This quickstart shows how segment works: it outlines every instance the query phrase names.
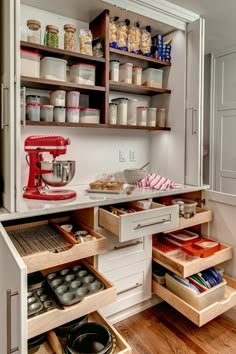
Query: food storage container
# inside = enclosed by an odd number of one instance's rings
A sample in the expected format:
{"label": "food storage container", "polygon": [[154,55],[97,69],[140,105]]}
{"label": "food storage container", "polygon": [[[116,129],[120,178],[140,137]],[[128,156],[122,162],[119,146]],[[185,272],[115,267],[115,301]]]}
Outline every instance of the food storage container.
{"label": "food storage container", "polygon": [[26,109],[26,116],[27,120],[34,121],[40,121],[40,104],[27,104]]}
{"label": "food storage container", "polygon": [[26,98],[26,103],[29,104],[40,104],[40,96],[34,95],[27,95]]}
{"label": "food storage container", "polygon": [[131,63],[126,63],[121,65],[120,64],[119,73],[119,79],[121,82],[130,83],[131,85],[132,81],[132,72],[133,64]]}
{"label": "food storage container", "polygon": [[64,27],[64,49],[67,50],[72,51],[76,51],[76,26],[71,24],[65,24]]}
{"label": "food storage container", "polygon": [[42,56],[42,55],[37,53],[22,49],[21,50],[21,59],[20,74],[21,76],[25,76],[39,78],[40,76],[40,59]]}
{"label": "food storage container", "polygon": [[138,100],[136,99],[128,99],[128,109],[127,124],[130,125],[137,125],[137,112]]}
{"label": "food storage container", "polygon": [[69,91],[67,94],[66,99],[66,103],[67,107],[79,107],[80,92],[76,91]]}
{"label": "food storage container", "polygon": [[142,83],[142,72],[143,68],[140,66],[133,66],[132,75],[132,83],[137,85],[141,85]]}
{"label": "food storage container", "polygon": [[54,109],[53,105],[42,105],[40,111],[40,118],[42,121],[51,122],[53,121],[53,107]]}
{"label": "food storage container", "polygon": [[172,204],[176,204],[179,205],[179,211],[180,215],[184,216],[185,218],[189,218],[194,216],[196,213],[197,202],[191,200],[185,199],[173,199],[172,202]]}
{"label": "food storage container", "polygon": [[81,108],[80,111],[80,123],[86,123],[95,124],[99,124],[100,118],[100,111],[99,109],[85,108]]}
{"label": "food storage container", "polygon": [[119,81],[119,72],[120,62],[117,60],[111,60],[110,63],[110,77],[109,77],[111,81]]}
{"label": "food storage container", "polygon": [[113,48],[118,48],[117,41],[117,20],[120,18],[116,17],[111,17],[109,20],[109,46]]}
{"label": "food storage container", "polygon": [[41,24],[39,21],[31,19],[30,18],[27,22],[27,41],[32,43],[41,44]]}
{"label": "food storage container", "polygon": [[47,25],[46,28],[46,36],[45,38],[46,42],[46,46],[53,48],[58,48],[59,46],[59,27],[52,25]]}
{"label": "food storage container", "polygon": [[128,28],[128,50],[136,54],[140,54],[141,38],[141,30],[138,22],[135,23],[135,24]]}
{"label": "food storage container", "polygon": [[150,87],[158,88],[162,88],[163,74],[163,70],[159,69],[148,68],[148,69],[143,70],[142,75],[142,85],[144,85]]}
{"label": "food storage container", "polygon": [[54,107],[53,112],[53,121],[56,122],[65,122],[65,107]]}
{"label": "food storage container", "polygon": [[156,122],[157,108],[153,107],[149,107],[151,108],[148,108],[147,115],[147,126],[156,127]]}
{"label": "food storage container", "polygon": [[45,79],[62,81],[66,81],[67,60],[50,57],[45,57],[41,59],[40,68],[40,72],[41,78]]}
{"label": "food storage container", "polygon": [[166,110],[165,108],[161,108],[157,110],[157,126],[160,127],[165,127],[166,125]]}
{"label": "food storage container", "polygon": [[146,106],[138,106],[137,109],[137,125],[140,126],[146,126],[147,124],[147,113],[148,107]]}
{"label": "food storage container", "polygon": [[92,33],[90,30],[84,29],[80,29],[80,37],[79,35],[80,43],[80,53],[88,55],[93,55],[92,50],[92,39],[93,41]]}
{"label": "food storage container", "polygon": [[116,99],[112,99],[112,103],[116,103],[118,104],[117,111],[117,124],[120,125],[127,125],[128,109],[128,98],[118,98]]}
{"label": "food storage container", "polygon": [[110,103],[109,106],[109,124],[117,124],[117,103]]}
{"label": "food storage container", "polygon": [[95,71],[96,67],[94,65],[79,63],[78,63],[71,66],[70,74],[70,78],[72,82],[79,84],[94,86],[95,84]]}
{"label": "food storage container", "polygon": [[80,111],[81,110],[77,107],[67,107],[66,112],[66,121],[70,123],[79,123]]}
{"label": "food storage container", "polygon": [[117,25],[117,45],[119,49],[123,50],[128,51],[128,26],[130,22],[129,20],[124,20],[126,21],[119,21]]}
{"label": "food storage container", "polygon": [[50,93],[50,104],[54,106],[58,106],[65,107],[65,102],[66,92],[63,90],[56,90]]}
{"label": "food storage container", "polygon": [[146,26],[146,28],[141,30],[141,53],[146,56],[151,57],[151,48],[152,44],[151,35],[151,28],[150,26]]}

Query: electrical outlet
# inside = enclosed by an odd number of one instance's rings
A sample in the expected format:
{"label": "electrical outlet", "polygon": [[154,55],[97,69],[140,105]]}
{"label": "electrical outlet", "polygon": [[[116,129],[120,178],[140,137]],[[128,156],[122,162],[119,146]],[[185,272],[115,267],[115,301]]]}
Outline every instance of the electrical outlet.
{"label": "electrical outlet", "polygon": [[126,162],[126,155],[124,150],[119,150],[119,161],[122,162]]}
{"label": "electrical outlet", "polygon": [[129,151],[129,161],[131,162],[135,162],[136,160],[136,155],[135,150],[131,149]]}

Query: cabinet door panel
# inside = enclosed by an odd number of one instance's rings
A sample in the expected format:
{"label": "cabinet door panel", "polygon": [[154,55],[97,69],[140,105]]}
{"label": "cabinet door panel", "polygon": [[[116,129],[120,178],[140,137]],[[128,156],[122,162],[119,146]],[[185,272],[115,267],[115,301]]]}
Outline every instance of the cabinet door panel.
{"label": "cabinet door panel", "polygon": [[2,225],[0,223],[0,281],[1,285],[0,298],[0,307],[1,319],[0,323],[1,343],[1,353],[10,354],[13,348],[20,348],[14,352],[18,354],[25,354],[27,351],[27,292],[27,276],[26,267],[8,236]]}

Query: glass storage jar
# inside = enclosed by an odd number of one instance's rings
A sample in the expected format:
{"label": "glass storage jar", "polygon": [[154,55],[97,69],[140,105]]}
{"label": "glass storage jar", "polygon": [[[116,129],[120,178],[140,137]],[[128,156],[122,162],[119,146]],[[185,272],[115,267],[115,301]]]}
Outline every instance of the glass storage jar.
{"label": "glass storage jar", "polygon": [[109,124],[117,124],[117,103],[109,103]]}
{"label": "glass storage jar", "polygon": [[41,42],[41,24],[39,21],[31,19],[27,20],[27,28],[28,26],[27,33],[27,41],[33,43],[40,44]]}
{"label": "glass storage jar", "polygon": [[46,28],[46,46],[53,48],[58,48],[59,46],[59,27],[52,25],[47,25]]}
{"label": "glass storage jar", "polygon": [[71,24],[65,24],[64,27],[64,49],[67,50],[72,51],[76,51],[76,26]]}
{"label": "glass storage jar", "polygon": [[144,106],[140,106],[138,107],[137,108],[137,125],[140,126],[146,126],[147,124],[147,113],[148,107]]}

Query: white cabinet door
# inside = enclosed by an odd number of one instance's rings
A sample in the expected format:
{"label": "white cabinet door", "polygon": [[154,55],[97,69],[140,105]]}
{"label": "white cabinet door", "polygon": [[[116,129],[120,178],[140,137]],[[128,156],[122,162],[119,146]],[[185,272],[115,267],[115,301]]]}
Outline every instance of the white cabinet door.
{"label": "white cabinet door", "polygon": [[202,151],[203,137],[203,89],[204,67],[204,19],[200,19],[195,21],[187,26],[187,80],[186,115],[186,138],[185,183],[191,185],[197,186],[202,185],[202,169],[203,155]]}
{"label": "white cabinet door", "polygon": [[9,354],[14,353],[19,354],[23,354],[27,353],[27,273],[25,264],[17,252],[9,237],[1,224],[0,225],[0,285],[1,283],[0,292],[0,327],[1,349],[1,354]]}
{"label": "white cabinet door", "polygon": [[1,27],[1,51],[0,49],[1,56],[0,60],[1,64],[1,104],[0,121],[1,145],[0,149],[1,155],[3,180],[4,184],[3,199],[3,205],[7,210],[11,212],[15,211],[15,169],[14,171],[15,157],[14,153],[15,145],[15,136],[14,132],[15,116],[15,20],[16,22],[15,12],[16,0],[2,0],[1,3],[0,19]]}

